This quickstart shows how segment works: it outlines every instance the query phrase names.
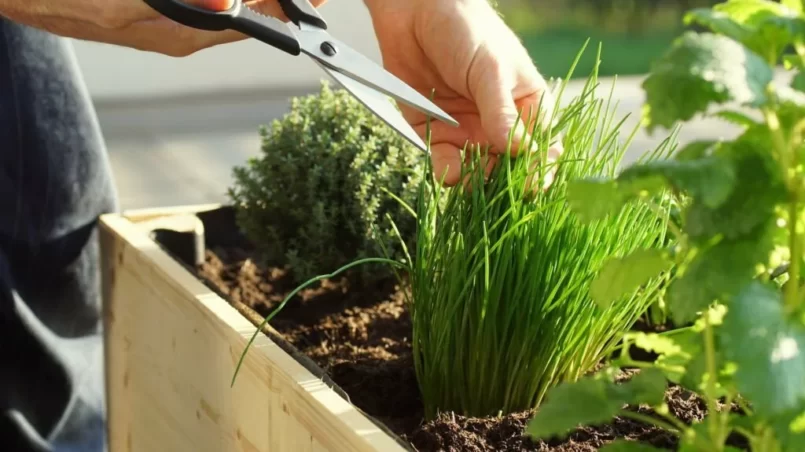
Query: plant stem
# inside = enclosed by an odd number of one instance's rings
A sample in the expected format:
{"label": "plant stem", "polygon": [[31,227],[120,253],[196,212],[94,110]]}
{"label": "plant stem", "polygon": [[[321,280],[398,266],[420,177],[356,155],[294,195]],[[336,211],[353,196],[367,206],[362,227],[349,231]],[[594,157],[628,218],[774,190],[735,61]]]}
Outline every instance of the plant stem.
{"label": "plant stem", "polygon": [[663,420],[657,419],[653,417],[632,411],[623,409],[619,414],[622,417],[627,418],[650,425],[653,425],[678,435],[682,432],[677,427]]}
{"label": "plant stem", "polygon": [[680,246],[684,249],[687,249],[687,236],[669,217],[668,213],[662,211],[662,209],[650,200],[646,200],[646,204],[649,209],[659,217],[665,220],[665,224],[674,236],[674,238],[680,242]]}
{"label": "plant stem", "polygon": [[790,198],[788,213],[789,242],[790,258],[789,279],[786,284],[784,297],[786,309],[790,312],[796,309],[800,303],[799,297],[800,273],[801,238],[798,229],[798,217],[800,186],[800,179],[796,170],[797,165],[796,146],[787,143],[781,127],[780,120],[772,106],[764,109],[764,115],[770,131],[775,152],[782,166],[783,175]]}
{"label": "plant stem", "polygon": [[801,243],[800,237],[798,231],[798,205],[797,194],[794,192],[794,197],[789,206],[789,227],[790,257],[789,279],[786,285],[785,302],[787,310],[793,311],[799,305],[799,286]]}
{"label": "plant stem", "polygon": [[708,315],[703,316],[704,322],[705,355],[708,377],[705,392],[705,397],[708,409],[708,428],[713,445],[717,451],[723,450],[723,441],[719,441],[721,434],[721,425],[719,417],[717,414],[716,397],[716,375],[717,365],[715,355],[714,333]]}

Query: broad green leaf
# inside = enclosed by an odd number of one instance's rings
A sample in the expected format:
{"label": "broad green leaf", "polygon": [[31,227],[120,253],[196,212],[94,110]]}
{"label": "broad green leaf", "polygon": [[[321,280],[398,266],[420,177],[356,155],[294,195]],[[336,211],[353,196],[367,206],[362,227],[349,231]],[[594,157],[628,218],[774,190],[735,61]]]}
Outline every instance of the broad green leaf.
{"label": "broad green leaf", "polygon": [[593,300],[603,308],[607,307],[613,301],[637,289],[643,284],[670,268],[673,264],[664,251],[657,249],[639,249],[626,256],[609,259],[593,280],[590,287],[590,293]]}
{"label": "broad green leaf", "polygon": [[591,178],[578,180],[572,180],[568,182],[567,191],[567,198],[569,206],[581,220],[586,222],[597,220],[618,212],[625,204],[639,196],[650,196],[660,193],[664,187],[663,179],[654,176],[624,181]]}
{"label": "broad green leaf", "polygon": [[801,92],[805,92],[805,70],[800,70],[794,77],[791,84],[792,88]]}
{"label": "broad green leaf", "polygon": [[662,403],[666,386],[666,381],[662,373],[655,369],[645,369],[626,382],[619,384],[596,377],[585,377],[574,382],[561,384],[548,391],[545,401],[528,424],[526,432],[530,436],[540,439],[565,436],[569,432],[581,425],[592,425],[608,422],[619,413],[623,406],[629,404],[633,405],[646,404],[653,406]]}
{"label": "broad green leaf", "polygon": [[621,192],[616,182],[611,180],[587,179],[581,180],[573,180],[568,182],[567,191],[567,198],[570,208],[584,221],[592,221],[600,219],[610,214],[618,211],[623,206],[626,201],[626,197]]}
{"label": "broad green leaf", "polygon": [[788,411],[772,417],[770,423],[777,440],[782,444],[781,452],[800,452],[805,451],[805,403],[798,408]]}
{"label": "broad green leaf", "polygon": [[757,264],[765,261],[773,247],[773,224],[769,223],[756,228],[753,234],[737,240],[723,239],[711,247],[700,250],[683,274],[671,283],[668,290],[668,306],[671,318],[676,325],[683,325],[695,320],[699,312],[704,311],[713,301],[722,300],[738,293],[750,281],[754,278]]}
{"label": "broad green leaf", "polygon": [[648,352],[652,352],[659,355],[655,362],[657,368],[663,372],[667,379],[675,383],[679,384],[685,374],[688,362],[700,352],[700,337],[698,333],[689,330],[676,332],[672,336],[653,333],[634,332],[626,334],[624,339],[632,341],[634,345]]}
{"label": "broad green leaf", "polygon": [[620,397],[625,404],[635,405],[644,404],[651,406],[657,406],[664,402],[664,397],[667,386],[667,382],[665,377],[662,372],[657,369],[651,368],[643,369],[643,370],[628,381],[621,384],[615,384],[615,391]]}
{"label": "broad green leaf", "polygon": [[733,0],[718,4],[713,7],[713,12],[727,17],[734,22],[744,28],[746,34],[739,36],[731,36],[769,60],[776,62],[782,52],[788,45],[805,36],[805,17],[796,9],[792,9],[781,3],[762,0]]}
{"label": "broad green leaf", "polygon": [[657,126],[669,128],[676,122],[690,120],[695,114],[704,113],[711,105],[732,102],[744,105],[757,106],[765,104],[767,100],[765,91],[767,86],[773,79],[773,70],[760,56],[730,38],[710,33],[697,34],[692,32],[687,32],[674,42],[670,50],[653,64],[650,74],[643,83],[648,102],[644,108],[644,120],[650,130]]}
{"label": "broad green leaf", "polygon": [[719,333],[724,352],[727,358],[735,362],[738,367],[735,377],[739,391],[749,399],[758,413],[773,415],[802,406],[805,400],[805,325],[787,318],[780,292],[775,287],[755,281],[746,286],[731,302]]}
{"label": "broad green leaf", "polygon": [[711,140],[696,140],[687,144],[675,154],[673,158],[677,161],[682,162],[698,160],[710,155],[710,151],[715,147],[718,142]]}
{"label": "broad green leaf", "polygon": [[726,13],[709,8],[697,8],[688,12],[685,16],[684,21],[686,25],[697,24],[708,28],[715,33],[720,34],[744,43],[752,37],[752,32],[749,28],[735,20]]}
{"label": "broad green leaf", "polygon": [[545,401],[527,426],[527,433],[534,438],[542,439],[557,436],[563,436],[580,425],[585,425],[603,423],[612,419],[619,412],[624,402],[614,395],[611,387],[612,383],[604,380],[586,377],[574,382],[564,383],[548,391]]}
{"label": "broad green leaf", "polygon": [[756,126],[760,123],[746,114],[745,113],[733,110],[721,110],[713,115],[717,117],[735,125],[745,127],[749,127]]}
{"label": "broad green leaf", "polygon": [[741,182],[735,184],[727,199],[716,207],[702,199],[694,199],[685,213],[685,231],[695,242],[705,241],[722,234],[731,240],[749,234],[761,224],[773,217],[776,205],[785,200],[785,188],[780,176],[779,166],[773,161],[768,149],[768,142],[762,132],[766,129],[764,125],[749,129],[734,142],[723,143],[718,152],[723,159],[730,161],[734,172],[734,179]]}
{"label": "broad green leaf", "polygon": [[661,451],[664,449],[659,449],[647,444],[631,441],[619,439],[605,445],[599,449],[602,452],[648,452]]}
{"label": "broad green leaf", "polygon": [[637,180],[649,177],[661,177],[669,184],[677,190],[702,201],[708,207],[715,208],[721,205],[729,196],[732,191],[736,181],[734,168],[730,161],[717,155],[706,156],[696,159],[686,159],[694,150],[687,148],[682,160],[662,160],[633,166],[624,170],[618,178],[618,181],[628,181]]}

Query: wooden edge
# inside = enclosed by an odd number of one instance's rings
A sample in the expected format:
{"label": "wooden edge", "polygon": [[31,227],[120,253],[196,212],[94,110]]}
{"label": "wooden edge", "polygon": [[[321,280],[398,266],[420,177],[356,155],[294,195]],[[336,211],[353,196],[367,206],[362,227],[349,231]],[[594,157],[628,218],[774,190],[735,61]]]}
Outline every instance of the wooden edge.
{"label": "wooden edge", "polygon": [[140,223],[164,217],[168,217],[185,214],[194,214],[223,207],[219,203],[211,203],[209,204],[203,204],[163,207],[135,209],[127,210],[119,214],[108,214],[111,216],[117,216],[125,218],[134,223]]}
{"label": "wooden edge", "polygon": [[[176,290],[193,294],[199,305],[211,318],[226,325],[238,334],[241,348],[245,347],[255,330],[254,325],[233,307],[184,268],[148,236],[148,231],[137,225],[157,218],[215,209],[221,205],[209,204],[169,208],[141,209],[120,214],[106,214],[100,217],[100,227],[122,240],[127,246],[132,247],[159,273],[174,285]],[[260,354],[261,361],[295,382],[295,391],[299,393],[306,403],[334,425],[330,426],[344,438],[359,438],[363,445],[359,450],[390,451],[407,451],[397,440],[319,379],[273,342],[268,336],[258,335],[246,356]],[[318,415],[304,421],[311,422],[321,421],[322,416]]]}

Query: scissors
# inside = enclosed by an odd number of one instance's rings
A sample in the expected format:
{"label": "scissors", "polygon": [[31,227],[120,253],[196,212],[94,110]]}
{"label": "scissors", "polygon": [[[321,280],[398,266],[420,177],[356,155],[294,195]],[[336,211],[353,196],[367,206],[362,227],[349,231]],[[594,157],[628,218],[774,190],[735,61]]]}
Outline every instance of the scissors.
{"label": "scissors", "polygon": [[298,27],[298,31],[279,19],[258,13],[244,4],[242,0],[236,0],[228,10],[212,11],[186,4],[179,0],[143,0],[153,9],[177,23],[199,29],[217,31],[231,29],[252,37],[294,56],[304,53],[308,56],[374,114],[422,151],[428,153],[424,142],[386,96],[391,97],[430,116],[457,127],[458,122],[428,99],[374,62],[333,37],[326,30],[328,25],[308,0],[277,0],[286,16]]}

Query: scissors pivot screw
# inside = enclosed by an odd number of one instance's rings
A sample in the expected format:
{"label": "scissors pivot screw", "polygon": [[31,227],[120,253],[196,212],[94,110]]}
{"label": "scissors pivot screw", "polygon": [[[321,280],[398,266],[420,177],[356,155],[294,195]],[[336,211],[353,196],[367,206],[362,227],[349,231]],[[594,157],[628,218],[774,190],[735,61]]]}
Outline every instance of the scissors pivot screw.
{"label": "scissors pivot screw", "polygon": [[323,53],[328,56],[333,56],[337,53],[337,49],[336,48],[333,44],[328,41],[326,41],[321,44],[320,48]]}

